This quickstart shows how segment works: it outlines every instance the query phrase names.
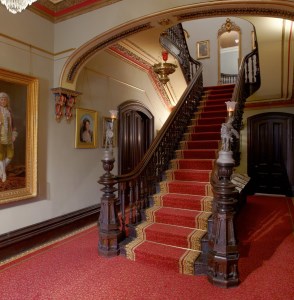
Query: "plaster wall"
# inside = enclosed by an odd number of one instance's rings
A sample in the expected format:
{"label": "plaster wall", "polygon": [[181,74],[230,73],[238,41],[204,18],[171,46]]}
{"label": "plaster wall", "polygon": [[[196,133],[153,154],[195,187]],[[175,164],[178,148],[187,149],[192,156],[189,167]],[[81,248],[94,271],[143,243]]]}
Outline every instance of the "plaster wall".
{"label": "plaster wall", "polygon": [[[197,42],[202,41],[208,40],[210,45],[210,54],[209,58],[205,58],[200,60],[203,64],[204,72],[204,86],[209,86],[218,85],[218,72],[219,64],[218,41],[218,31],[221,27],[226,21],[227,17],[224,17],[194,20],[182,23],[184,28],[185,28],[190,36],[187,40],[188,45],[191,56],[195,59],[197,59],[196,48]],[[253,28],[252,24],[245,20],[241,18],[230,17],[231,21],[241,28],[241,32],[240,43],[241,50],[240,54],[241,58],[247,54],[252,51],[251,34]]]}

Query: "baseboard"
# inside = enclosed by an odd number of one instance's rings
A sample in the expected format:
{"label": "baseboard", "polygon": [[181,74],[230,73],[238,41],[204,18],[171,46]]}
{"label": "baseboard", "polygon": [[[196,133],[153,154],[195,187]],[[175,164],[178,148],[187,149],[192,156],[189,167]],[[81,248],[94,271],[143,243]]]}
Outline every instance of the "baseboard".
{"label": "baseboard", "polygon": [[100,210],[100,204],[92,206],[55,218],[42,222],[7,233],[0,235],[0,260],[5,259],[42,244],[66,234],[98,221]]}

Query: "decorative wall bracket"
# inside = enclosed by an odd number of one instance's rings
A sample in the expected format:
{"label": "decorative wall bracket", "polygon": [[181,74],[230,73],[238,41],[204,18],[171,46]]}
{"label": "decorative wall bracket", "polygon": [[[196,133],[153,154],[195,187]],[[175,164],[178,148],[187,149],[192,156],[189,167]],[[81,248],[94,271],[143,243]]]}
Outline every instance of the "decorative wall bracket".
{"label": "decorative wall bracket", "polygon": [[56,120],[59,122],[64,114],[66,117],[67,122],[71,119],[72,115],[72,109],[73,109],[76,102],[76,98],[77,96],[82,94],[83,93],[67,89],[61,87],[55,88],[51,89],[55,96],[55,112]]}

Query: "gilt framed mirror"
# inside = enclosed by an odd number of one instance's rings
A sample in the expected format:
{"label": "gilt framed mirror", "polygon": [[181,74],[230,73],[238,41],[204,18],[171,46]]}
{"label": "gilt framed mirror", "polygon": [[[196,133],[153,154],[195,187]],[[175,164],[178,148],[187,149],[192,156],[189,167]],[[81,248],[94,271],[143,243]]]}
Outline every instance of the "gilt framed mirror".
{"label": "gilt framed mirror", "polygon": [[236,82],[238,71],[240,65],[241,51],[241,30],[239,26],[238,26],[228,18],[218,31],[218,84],[233,84]]}

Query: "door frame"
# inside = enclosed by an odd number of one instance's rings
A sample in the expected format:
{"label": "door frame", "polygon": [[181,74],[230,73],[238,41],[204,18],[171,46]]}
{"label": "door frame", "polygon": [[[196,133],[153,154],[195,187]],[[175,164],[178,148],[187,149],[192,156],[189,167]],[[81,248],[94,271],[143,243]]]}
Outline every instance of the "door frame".
{"label": "door frame", "polygon": [[[123,120],[123,117],[125,113],[132,111],[140,112],[144,114],[150,120],[149,123],[149,130],[150,134],[148,137],[148,144],[150,145],[152,142],[154,138],[154,116],[146,106],[140,102],[136,100],[128,100],[119,105],[118,110],[118,116],[119,120]],[[118,139],[119,137],[118,145],[123,145],[123,140],[124,136],[123,129],[120,124],[123,122],[119,122],[118,131]],[[123,154],[122,151],[123,151],[122,146],[118,147],[118,173],[121,174],[121,162]]]}

